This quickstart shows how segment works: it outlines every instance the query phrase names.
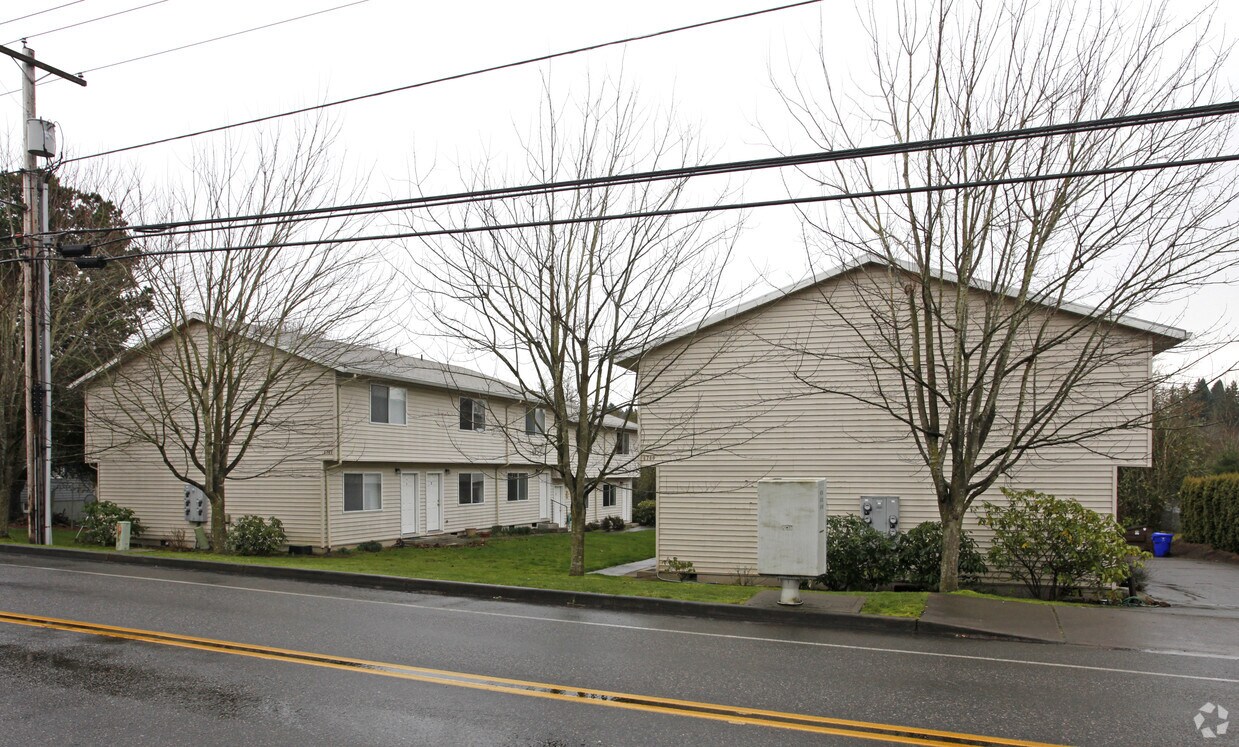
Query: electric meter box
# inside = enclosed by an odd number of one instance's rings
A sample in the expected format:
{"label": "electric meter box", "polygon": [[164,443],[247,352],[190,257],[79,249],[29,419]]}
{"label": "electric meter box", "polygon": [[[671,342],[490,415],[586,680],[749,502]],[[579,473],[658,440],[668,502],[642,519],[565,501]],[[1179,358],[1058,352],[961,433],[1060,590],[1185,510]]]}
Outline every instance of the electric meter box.
{"label": "electric meter box", "polygon": [[55,156],[57,151],[57,130],[54,122],[31,118],[26,121],[26,143],[27,151],[34,155],[50,158]]}
{"label": "electric meter box", "polygon": [[205,523],[209,517],[209,511],[208,502],[203,491],[187,483],[184,487],[184,508],[186,521],[193,523]]}
{"label": "electric meter box", "polygon": [[826,573],[826,480],[817,478],[781,478],[760,480],[758,484],[758,573],[763,575],[810,578]]}

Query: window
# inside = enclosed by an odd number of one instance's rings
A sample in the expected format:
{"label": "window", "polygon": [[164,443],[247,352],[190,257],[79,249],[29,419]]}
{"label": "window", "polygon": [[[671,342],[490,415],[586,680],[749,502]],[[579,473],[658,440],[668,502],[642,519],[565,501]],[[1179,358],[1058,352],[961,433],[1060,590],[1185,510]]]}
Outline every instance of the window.
{"label": "window", "polygon": [[507,478],[507,501],[528,501],[528,490],[529,478],[527,473],[508,473]]}
{"label": "window", "polygon": [[370,390],[371,413],[370,418],[371,422],[377,423],[406,424],[405,392],[403,388],[376,384],[372,384]]}
{"label": "window", "polygon": [[613,507],[617,505],[617,491],[616,486],[609,484],[604,484],[602,487],[603,491],[602,506],[604,507]]}
{"label": "window", "polygon": [[481,431],[485,429],[485,401],[464,397],[460,397],[460,430],[466,430]]}
{"label": "window", "polygon": [[614,451],[615,455],[629,455],[631,448],[631,434],[627,431],[618,431],[616,435],[616,439]]}
{"label": "window", "polygon": [[484,502],[484,475],[480,473],[459,473],[459,504],[479,504]]}
{"label": "window", "polygon": [[545,433],[545,412],[539,408],[533,407],[526,408],[525,423],[525,430],[526,434],[535,435],[540,435]]}
{"label": "window", "polygon": [[344,473],[343,478],[344,500],[344,512],[377,511],[382,509],[382,473]]}

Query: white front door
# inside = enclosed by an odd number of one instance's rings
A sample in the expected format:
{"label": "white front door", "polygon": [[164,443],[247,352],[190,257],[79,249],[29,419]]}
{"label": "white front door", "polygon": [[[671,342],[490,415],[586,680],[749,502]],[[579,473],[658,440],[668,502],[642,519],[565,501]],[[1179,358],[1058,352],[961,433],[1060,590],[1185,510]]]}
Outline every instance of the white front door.
{"label": "white front door", "polygon": [[417,472],[402,472],[401,477],[401,535],[416,535],[418,531],[417,515],[418,511],[417,500],[418,476]]}
{"label": "white front door", "polygon": [[632,522],[632,488],[629,486],[619,486],[617,489],[617,495],[620,511],[621,518],[626,522]]}
{"label": "white front door", "polygon": [[442,527],[442,473],[428,473],[426,477],[426,532],[440,531]]}
{"label": "white front door", "polygon": [[539,487],[540,507],[539,518],[543,520],[550,520],[552,515],[551,510],[551,495],[550,478],[549,474],[544,473],[540,475]]}
{"label": "white front door", "polygon": [[567,507],[564,502],[564,492],[562,486],[557,486],[551,489],[552,505],[552,521],[562,527],[567,525],[568,515]]}

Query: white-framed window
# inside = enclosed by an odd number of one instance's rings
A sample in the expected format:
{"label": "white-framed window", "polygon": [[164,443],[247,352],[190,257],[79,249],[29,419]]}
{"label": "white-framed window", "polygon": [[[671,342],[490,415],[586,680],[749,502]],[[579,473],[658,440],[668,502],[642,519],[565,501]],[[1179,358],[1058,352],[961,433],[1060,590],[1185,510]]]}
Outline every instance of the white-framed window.
{"label": "white-framed window", "polygon": [[459,489],[459,504],[479,504],[484,502],[485,480],[483,473],[477,473],[461,472],[458,477]]}
{"label": "white-framed window", "polygon": [[609,484],[604,484],[602,487],[602,507],[613,507],[617,505],[617,489],[615,485]]}
{"label": "white-framed window", "polygon": [[483,400],[461,396],[460,401],[460,430],[485,431],[486,418],[485,414],[486,406]]}
{"label": "white-framed window", "polygon": [[627,431],[617,431],[614,452],[617,455],[628,455],[631,451],[631,433]]}
{"label": "white-framed window", "polygon": [[406,424],[406,392],[404,388],[377,384],[372,384],[370,388],[370,422],[375,423]]}
{"label": "white-framed window", "polygon": [[541,435],[545,433],[545,411],[536,407],[527,407],[525,414],[525,433],[531,435]]}
{"label": "white-framed window", "polygon": [[528,473],[518,473],[510,472],[507,476],[507,495],[506,497],[508,501],[528,501],[528,496],[529,477]]}
{"label": "white-framed window", "polygon": [[382,473],[347,473],[343,473],[343,512],[377,511],[382,509]]}

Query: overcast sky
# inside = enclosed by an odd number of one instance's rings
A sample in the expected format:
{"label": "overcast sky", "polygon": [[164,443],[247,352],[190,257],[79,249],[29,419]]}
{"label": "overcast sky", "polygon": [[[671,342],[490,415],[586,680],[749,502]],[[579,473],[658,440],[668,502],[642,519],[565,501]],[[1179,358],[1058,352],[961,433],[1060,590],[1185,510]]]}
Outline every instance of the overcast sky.
{"label": "overcast sky", "polygon": [[[397,0],[321,0],[309,1],[168,0],[79,27],[42,34],[62,26],[144,5],[154,0],[82,0],[53,11],[0,25],[0,42],[19,49],[23,35],[41,59],[73,73],[346,4],[316,16],[88,74],[88,88],[47,80],[38,91],[39,116],[59,122],[62,147],[70,155],[83,155],[189,131],[571,48],[777,5],[775,0],[719,0],[604,3],[565,1],[420,3]],[[563,92],[582,86],[588,76],[623,75],[652,110],[675,106],[683,120],[699,126],[701,138],[720,160],[770,156],[769,140],[786,142],[790,131],[770,85],[770,69],[783,73],[814,57],[819,23],[826,27],[830,44],[827,63],[845,69],[863,58],[859,26],[851,3],[828,2],[541,64],[387,96],[335,109],[342,166],[351,174],[364,175],[367,196],[379,198],[409,194],[407,180],[414,169],[428,175],[421,188],[428,192],[457,187],[459,168],[468,168],[484,154],[510,154],[535,117],[543,78]],[[801,278],[807,266],[794,211],[775,207],[749,216],[737,262],[745,274],[781,284]],[[1157,311],[1162,321],[1193,330],[1214,326],[1220,318],[1232,334],[1238,333],[1239,293],[1219,288],[1197,295],[1177,308]],[[152,183],[178,179],[196,146],[219,135],[107,157],[108,166],[138,171]],[[0,95],[0,126],[14,144],[21,119],[20,93]],[[69,0],[5,0],[0,6],[0,22],[63,4]],[[1239,360],[1239,346],[1232,346],[1195,369],[1200,376],[1215,376]],[[783,197],[777,181],[755,178],[739,186],[747,199]],[[0,92],[20,88],[16,65],[0,62]],[[1226,2],[1218,15],[1226,28],[1239,28],[1239,3]],[[1196,2],[1175,2],[1172,7],[1186,19]],[[1228,81],[1239,82],[1233,59]]]}

